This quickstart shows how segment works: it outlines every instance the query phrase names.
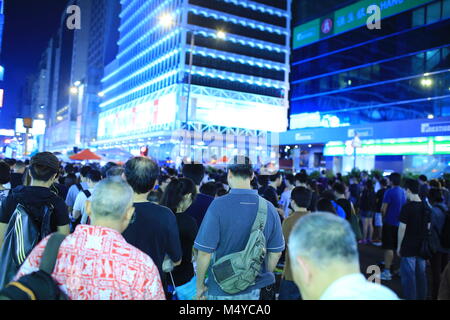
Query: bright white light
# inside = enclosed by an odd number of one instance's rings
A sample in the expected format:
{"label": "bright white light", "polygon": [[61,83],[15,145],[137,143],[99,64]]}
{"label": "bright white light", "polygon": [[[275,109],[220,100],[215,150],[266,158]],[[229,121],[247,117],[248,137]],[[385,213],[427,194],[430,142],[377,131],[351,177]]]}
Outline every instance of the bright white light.
{"label": "bright white light", "polygon": [[62,116],[58,116],[57,119],[57,121],[62,121],[63,119],[63,117]]}
{"label": "bright white light", "polygon": [[78,88],[76,87],[71,87],[70,89],[70,93],[74,95],[78,94]]}
{"label": "bright white light", "polygon": [[73,83],[75,84],[74,85],[78,87],[79,86],[81,85],[81,81],[77,81]]}
{"label": "bright white light", "polygon": [[174,20],[171,14],[164,14],[164,15],[160,17],[160,22],[161,26],[166,27],[166,28],[172,26],[173,23],[174,25]]}
{"label": "bright white light", "polygon": [[434,119],[434,115],[432,114],[430,114],[426,117],[429,119]]}
{"label": "bright white light", "polygon": [[216,35],[218,36],[216,37],[222,40],[225,40],[226,38],[226,32],[225,32],[222,30],[218,30]]}
{"label": "bright white light", "polygon": [[105,96],[105,93],[103,92],[99,92],[98,95],[101,99],[102,98]]}
{"label": "bright white light", "polygon": [[431,87],[433,84],[433,80],[429,78],[425,78],[421,79],[421,85],[425,87]]}
{"label": "bright white light", "polygon": [[42,114],[38,114],[38,119],[44,119],[44,115]]}

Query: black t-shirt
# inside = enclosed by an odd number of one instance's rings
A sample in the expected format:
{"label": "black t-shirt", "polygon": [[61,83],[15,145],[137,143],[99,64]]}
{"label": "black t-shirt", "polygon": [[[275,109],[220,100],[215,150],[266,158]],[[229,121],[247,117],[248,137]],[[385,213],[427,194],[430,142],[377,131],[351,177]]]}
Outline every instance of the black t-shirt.
{"label": "black t-shirt", "polygon": [[45,212],[41,209],[46,205],[53,204],[54,210],[50,220],[51,228],[52,232],[56,232],[58,226],[69,225],[69,216],[68,209],[64,201],[49,189],[44,187],[24,186],[19,186],[10,192],[7,198],[0,204],[0,222],[3,223],[8,224],[11,217],[19,203],[26,207],[28,206],[37,209],[32,212]]}
{"label": "black t-shirt", "polygon": [[158,269],[163,280],[163,276],[162,266],[166,253],[172,261],[176,262],[180,260],[182,255],[178,226],[175,216],[170,209],[150,202],[134,203],[135,215],[127,229],[122,234],[126,241],[151,257]]}
{"label": "black t-shirt", "polygon": [[175,215],[177,221],[181,243],[182,251],[182,261],[180,265],[174,268],[172,273],[176,286],[180,286],[190,281],[194,275],[194,270],[192,262],[192,254],[194,242],[198,232],[198,227],[196,222],[194,218],[190,216],[185,213],[178,213]]}
{"label": "black t-shirt", "polygon": [[278,197],[276,189],[271,186],[264,186],[260,188],[258,192],[261,196],[273,204],[275,208],[278,208],[279,206],[278,201]]}
{"label": "black t-shirt", "polygon": [[371,190],[364,189],[360,200],[360,209],[363,211],[368,211],[375,212],[377,209],[377,200],[375,192]]}
{"label": "black t-shirt", "polygon": [[406,224],[406,229],[404,238],[401,247],[401,251],[400,253],[402,257],[412,257],[419,256],[420,249],[424,234],[425,211],[422,202],[408,202],[401,209],[399,221],[402,223]]}
{"label": "black t-shirt", "polygon": [[314,191],[312,191],[311,203],[309,209],[308,207],[308,211],[312,212],[316,212],[317,210],[317,203],[319,199],[318,198],[318,193]]}
{"label": "black t-shirt", "polygon": [[213,197],[200,193],[199,193],[194,201],[191,206],[187,209],[185,213],[190,216],[194,218],[198,226],[200,226],[207,211],[210,205],[214,199]]}
{"label": "black t-shirt", "polygon": [[384,195],[387,189],[388,188],[382,188],[378,190],[376,194],[376,212],[381,212],[382,202],[383,204]]}
{"label": "black t-shirt", "polygon": [[346,220],[349,221],[350,219],[352,210],[351,203],[349,200],[343,198],[339,198],[341,199],[336,200],[337,204],[342,207],[345,212],[346,216]]}

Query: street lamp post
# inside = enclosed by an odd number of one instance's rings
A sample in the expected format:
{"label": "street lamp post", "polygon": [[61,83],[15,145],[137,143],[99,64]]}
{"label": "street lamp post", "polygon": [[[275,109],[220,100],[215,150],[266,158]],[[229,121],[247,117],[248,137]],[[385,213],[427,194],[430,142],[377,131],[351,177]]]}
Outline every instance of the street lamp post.
{"label": "street lamp post", "polygon": [[[188,89],[186,105],[185,120],[184,125],[187,130],[189,127],[189,118],[190,100],[192,81],[193,56],[194,55],[196,43],[195,42],[195,37],[198,32],[194,30],[189,30],[187,27],[186,29],[191,32],[190,50],[189,59],[189,64],[188,85]],[[166,14],[160,17],[160,23],[163,27],[167,28],[175,24],[173,17],[171,14]],[[216,30],[216,38],[223,40],[226,38],[226,32],[222,30]]]}

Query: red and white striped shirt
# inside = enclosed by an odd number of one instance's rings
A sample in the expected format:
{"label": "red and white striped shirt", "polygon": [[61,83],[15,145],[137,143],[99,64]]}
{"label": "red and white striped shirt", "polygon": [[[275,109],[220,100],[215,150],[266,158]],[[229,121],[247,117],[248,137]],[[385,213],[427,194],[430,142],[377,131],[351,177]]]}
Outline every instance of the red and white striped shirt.
{"label": "red and white striped shirt", "polygon": [[[126,242],[126,241],[118,231],[108,228],[97,226],[79,225],[73,234],[69,235],[62,243],[59,251],[57,261],[52,275],[62,291],[66,293],[71,300],[165,300],[165,296],[157,267],[149,256]],[[28,257],[16,276],[14,280],[38,270],[43,253],[49,237],[41,241]]]}

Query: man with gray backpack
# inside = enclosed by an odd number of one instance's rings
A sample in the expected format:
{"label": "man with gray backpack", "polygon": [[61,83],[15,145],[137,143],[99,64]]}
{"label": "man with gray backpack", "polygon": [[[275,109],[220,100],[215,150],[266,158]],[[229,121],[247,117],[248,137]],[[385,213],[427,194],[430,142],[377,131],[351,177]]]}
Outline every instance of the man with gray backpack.
{"label": "man with gray backpack", "polygon": [[[280,222],[277,211],[273,205],[258,195],[257,190],[252,190],[251,181],[255,175],[249,158],[242,156],[235,156],[228,165],[228,182],[231,188],[230,193],[213,201],[206,214],[194,243],[194,248],[198,250],[197,261],[197,300],[259,300],[261,289],[275,283],[274,271],[285,245]],[[208,273],[208,278],[205,284],[205,280]]]}

